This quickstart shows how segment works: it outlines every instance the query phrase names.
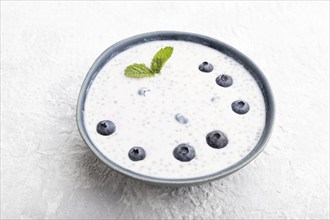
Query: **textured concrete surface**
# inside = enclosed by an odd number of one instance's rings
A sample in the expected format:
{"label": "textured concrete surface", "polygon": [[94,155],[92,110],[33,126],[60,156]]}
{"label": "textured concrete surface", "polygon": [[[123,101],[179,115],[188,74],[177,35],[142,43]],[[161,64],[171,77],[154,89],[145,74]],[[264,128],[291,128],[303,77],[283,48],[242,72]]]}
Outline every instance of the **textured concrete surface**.
{"label": "textured concrete surface", "polygon": [[[325,219],[329,217],[329,2],[263,2],[192,2],[160,2],[156,3],[148,2],[96,2],[1,2],[1,219],[32,218],[75,219],[136,218],[201,219],[284,218],[302,218]],[[199,186],[173,189],[150,186],[128,178],[109,169],[92,154],[80,138],[75,122],[75,106],[80,86],[87,71],[95,59],[105,48],[122,39],[136,34],[156,30],[176,30],[196,32],[217,38],[234,46],[254,60],[266,74],[275,94],[277,105],[277,115],[273,135],[265,151],[256,160],[240,171],[222,180]]]}

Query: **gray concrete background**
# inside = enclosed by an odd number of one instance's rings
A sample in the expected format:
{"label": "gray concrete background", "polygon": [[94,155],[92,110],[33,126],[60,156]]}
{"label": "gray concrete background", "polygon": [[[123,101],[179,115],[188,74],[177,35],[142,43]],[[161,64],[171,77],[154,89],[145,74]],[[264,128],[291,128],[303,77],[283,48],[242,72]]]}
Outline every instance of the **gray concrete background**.
{"label": "gray concrete background", "polygon": [[[325,219],[329,217],[329,2],[155,2],[7,2],[1,2],[1,219],[41,219],[45,218],[58,219],[140,219],[144,218],[189,219],[196,218],[201,219],[302,218]],[[173,30],[193,32],[211,36],[232,45],[250,57],[265,73],[273,89],[277,106],[277,115],[273,135],[264,152],[245,168],[224,179],[199,186],[173,189],[150,186],[128,178],[108,168],[94,156],[80,138],[75,122],[75,107],[80,86],[89,68],[100,53],[115,42],[133,35],[156,30]]]}

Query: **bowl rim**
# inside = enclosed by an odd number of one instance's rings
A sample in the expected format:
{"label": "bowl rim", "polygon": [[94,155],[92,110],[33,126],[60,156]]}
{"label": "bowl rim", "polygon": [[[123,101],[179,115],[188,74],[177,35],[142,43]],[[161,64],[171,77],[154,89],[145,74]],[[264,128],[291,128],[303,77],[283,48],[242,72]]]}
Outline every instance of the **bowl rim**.
{"label": "bowl rim", "polygon": [[[108,48],[98,57],[89,70],[84,80],[79,93],[76,112],[76,120],[79,131],[84,141],[97,157],[107,165],[113,169],[121,173],[131,177],[137,179],[150,183],[159,185],[174,186],[194,185],[212,181],[226,176],[237,171],[245,166],[258,156],[263,150],[268,141],[272,131],[275,115],[275,107],[274,98],[269,84],[262,71],[246,56],[235,48],[220,41],[210,37],[194,33],[174,31],[157,31],[137,35],[127,38],[116,43]],[[179,179],[171,179],[159,178],[136,173],[121,166],[112,161],[103,154],[93,143],[89,137],[85,128],[84,121],[84,104],[90,87],[94,79],[98,73],[108,61],[121,52],[136,45],[147,42],[158,40],[181,40],[198,43],[210,47],[228,55],[244,66],[254,78],[257,82],[263,94],[266,107],[266,120],[264,129],[259,141],[250,153],[240,160],[230,166],[215,173],[203,176]]]}

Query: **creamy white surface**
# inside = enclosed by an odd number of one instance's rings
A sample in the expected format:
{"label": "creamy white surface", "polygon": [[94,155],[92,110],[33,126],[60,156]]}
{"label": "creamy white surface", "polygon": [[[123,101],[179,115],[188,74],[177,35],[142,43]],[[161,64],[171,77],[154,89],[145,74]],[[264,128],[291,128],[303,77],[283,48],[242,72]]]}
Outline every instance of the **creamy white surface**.
{"label": "creamy white surface", "polygon": [[[157,2],[109,1],[90,2],[58,1],[36,2],[1,1],[1,201],[1,219],[245,219],[329,219],[329,102],[329,2],[257,1],[244,2],[230,1]],[[174,30],[200,33],[224,41],[237,48],[250,57],[264,72],[272,88],[276,102],[276,119],[271,137],[264,151],[248,165],[236,173],[211,183],[197,186],[177,188],[157,187],[132,179],[113,170],[100,161],[84,142],[79,133],[76,123],[76,107],[78,94],[86,73],[98,55],[111,44],[133,35],[155,30]]]}
{"label": "creamy white surface", "polygon": [[[257,84],[247,70],[231,58],[213,49],[195,43],[180,41],[156,41],[146,43],[130,48],[111,59],[95,78],[90,88],[86,98],[84,115],[87,133],[95,145],[105,156],[118,165],[135,172],[153,177],[178,179],[202,176],[217,172],[237,162],[245,156],[254,148],[260,137],[265,123],[265,109],[263,97]],[[165,65],[160,75],[152,78],[135,79],[126,77],[124,73],[125,67],[133,63],[144,63],[149,65],[154,54],[163,46],[172,46],[174,51],[172,56]],[[205,140],[207,133],[215,130],[221,130],[226,134],[230,142],[224,149],[214,149],[208,146]],[[196,152],[196,156],[191,162],[182,162],[175,159],[172,154],[173,148],[182,143],[187,143],[194,147]],[[112,120],[116,126],[116,132],[109,136],[102,136],[96,132],[96,124],[102,120]],[[231,103],[239,99],[247,101],[250,106],[250,111],[244,115],[238,115],[231,110]],[[129,150],[134,146],[140,146],[144,148],[147,155],[144,160],[137,162],[131,161],[127,155]],[[221,74],[227,74],[232,76],[234,82],[231,87],[225,88],[218,86],[215,81],[216,77]],[[204,60],[214,65],[214,70],[209,73],[201,72],[198,67]],[[175,119],[176,113],[180,113],[189,119],[188,124],[180,124]],[[145,96],[138,95],[138,90],[143,87],[150,89]],[[219,101],[215,102],[210,101],[214,97],[220,97]]]}

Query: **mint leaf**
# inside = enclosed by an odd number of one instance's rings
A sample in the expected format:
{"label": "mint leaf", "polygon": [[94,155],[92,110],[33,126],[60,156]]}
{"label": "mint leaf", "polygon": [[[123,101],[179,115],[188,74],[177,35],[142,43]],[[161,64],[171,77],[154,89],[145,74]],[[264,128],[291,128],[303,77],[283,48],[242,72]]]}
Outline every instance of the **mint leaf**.
{"label": "mint leaf", "polygon": [[125,75],[132,78],[152,77],[154,76],[154,74],[152,70],[148,68],[145,64],[135,64],[137,63],[130,65],[126,67],[125,71]]}
{"label": "mint leaf", "polygon": [[173,47],[168,46],[159,50],[154,56],[151,63],[151,68],[149,68],[144,64],[139,64],[135,63],[131,65],[127,66],[124,72],[127,77],[136,78],[151,77],[155,76],[155,73],[160,73],[161,70],[164,65],[171,56],[173,52]]}
{"label": "mint leaf", "polygon": [[168,46],[159,50],[154,56],[151,63],[151,70],[156,73],[160,73],[160,72],[162,68],[166,62],[171,56],[173,52],[173,47]]}

